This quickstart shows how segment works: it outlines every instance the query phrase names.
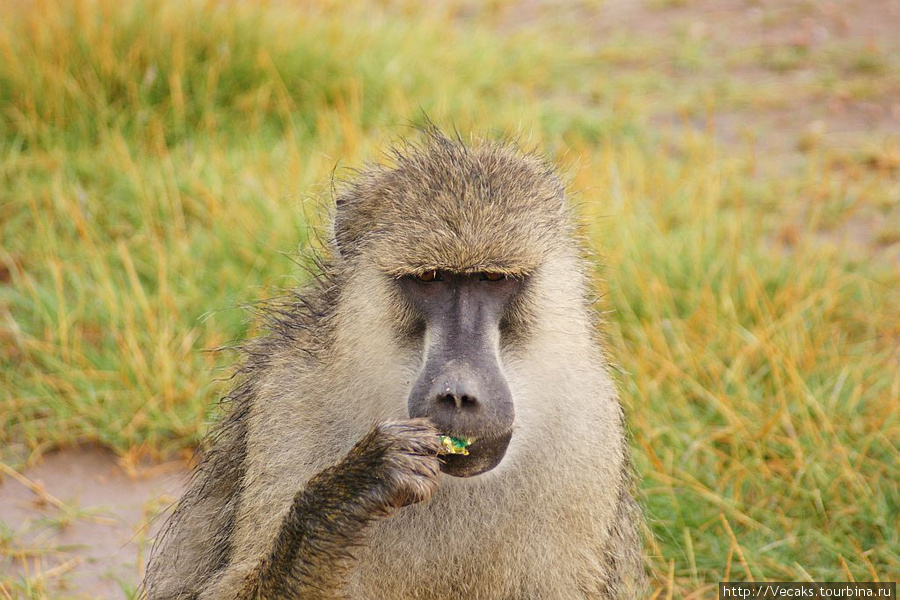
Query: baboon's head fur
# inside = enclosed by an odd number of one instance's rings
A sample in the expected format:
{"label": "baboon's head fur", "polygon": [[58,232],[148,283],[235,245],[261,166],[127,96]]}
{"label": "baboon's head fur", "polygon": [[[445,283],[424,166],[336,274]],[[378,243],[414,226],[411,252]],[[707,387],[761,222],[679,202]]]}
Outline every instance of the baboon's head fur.
{"label": "baboon's head fur", "polygon": [[431,128],[421,144],[408,146],[393,153],[393,165],[374,167],[337,197],[335,239],[339,253],[347,259],[363,252],[373,257],[378,268],[392,276],[415,274],[435,269],[459,273],[490,271],[515,276],[530,274],[561,240],[570,240],[570,216],[565,202],[563,185],[550,167],[536,156],[523,156],[506,146],[489,142],[470,147]]}

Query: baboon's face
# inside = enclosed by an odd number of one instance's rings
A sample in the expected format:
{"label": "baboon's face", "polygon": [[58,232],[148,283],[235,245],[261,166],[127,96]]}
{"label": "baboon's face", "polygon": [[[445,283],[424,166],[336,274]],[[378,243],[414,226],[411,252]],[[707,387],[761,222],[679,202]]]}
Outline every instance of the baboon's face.
{"label": "baboon's face", "polygon": [[490,272],[460,274],[442,271],[428,271],[422,274],[402,277],[399,282],[403,292],[424,322],[423,337],[424,365],[408,399],[409,417],[425,417],[431,420],[442,433],[456,437],[476,438],[467,455],[448,455],[443,457],[442,470],[451,475],[462,477],[474,476],[492,469],[503,459],[512,434],[514,408],[510,390],[499,360],[500,325],[513,300],[524,284],[524,280]]}

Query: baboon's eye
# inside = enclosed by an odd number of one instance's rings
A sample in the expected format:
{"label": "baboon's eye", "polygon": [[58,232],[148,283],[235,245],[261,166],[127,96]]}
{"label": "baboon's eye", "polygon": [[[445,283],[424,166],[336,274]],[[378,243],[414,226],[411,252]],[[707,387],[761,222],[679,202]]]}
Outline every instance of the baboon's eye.
{"label": "baboon's eye", "polygon": [[440,274],[437,270],[430,270],[422,273],[417,276],[418,280],[424,282],[428,282],[439,281],[443,279]]}
{"label": "baboon's eye", "polygon": [[494,282],[502,280],[506,278],[504,274],[497,272],[482,272],[481,275],[481,280],[489,281]]}

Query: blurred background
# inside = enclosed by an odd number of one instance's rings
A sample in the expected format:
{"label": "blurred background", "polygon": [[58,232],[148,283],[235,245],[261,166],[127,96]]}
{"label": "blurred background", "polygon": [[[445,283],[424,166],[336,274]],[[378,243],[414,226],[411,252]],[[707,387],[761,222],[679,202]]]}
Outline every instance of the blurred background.
{"label": "blurred background", "polygon": [[158,514],[178,496],[187,460],[207,429],[236,353],[220,349],[257,332],[250,305],[303,282],[302,256],[326,222],[332,187],[429,119],[468,138],[512,138],[549,156],[563,170],[597,261],[598,309],[607,315],[602,330],[625,402],[647,524],[646,560],[656,598],[714,598],[718,580],[900,580],[900,3],[895,0],[517,0],[420,2],[77,0],[0,0],[0,598],[134,598]]}

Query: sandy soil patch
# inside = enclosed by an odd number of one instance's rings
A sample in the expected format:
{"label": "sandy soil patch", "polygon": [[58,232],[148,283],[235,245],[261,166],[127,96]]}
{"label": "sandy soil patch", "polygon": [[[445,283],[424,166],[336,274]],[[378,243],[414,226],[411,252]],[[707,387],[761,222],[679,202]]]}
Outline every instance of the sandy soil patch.
{"label": "sandy soil patch", "polygon": [[5,529],[3,548],[6,556],[0,558],[0,569],[42,586],[49,596],[55,598],[125,598],[136,589],[149,548],[149,541],[163,519],[155,517],[178,497],[187,477],[184,464],[175,462],[140,468],[133,474],[126,473],[114,454],[101,448],[88,446],[46,454],[39,464],[18,476],[5,472],[0,483],[0,521]]}

